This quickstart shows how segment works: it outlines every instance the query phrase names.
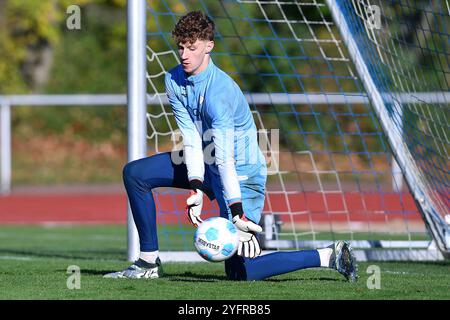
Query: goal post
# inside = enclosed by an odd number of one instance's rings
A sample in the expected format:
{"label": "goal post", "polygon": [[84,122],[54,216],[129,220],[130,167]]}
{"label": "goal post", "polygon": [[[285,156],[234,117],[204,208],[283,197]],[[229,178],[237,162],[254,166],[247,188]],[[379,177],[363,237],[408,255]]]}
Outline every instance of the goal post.
{"label": "goal post", "polygon": [[[180,149],[182,141],[165,94],[164,74],[180,62],[170,32],[181,15],[193,10],[202,10],[214,19],[216,26],[215,48],[211,56],[214,62],[237,82],[246,96],[258,128],[258,138],[269,167],[265,205],[261,223],[264,229],[260,239],[266,250],[290,250],[325,246],[338,239],[350,239],[359,260],[436,260],[448,255],[448,229],[450,169],[449,60],[449,16],[444,10],[443,1],[433,1],[434,7],[409,1],[335,0],[164,0],[147,2],[146,66],[147,92],[147,155]],[[189,252],[194,250],[192,239],[193,231],[183,213],[186,191],[171,189],[156,189],[154,193],[158,216],[158,235],[162,252]],[[219,214],[217,204],[206,202],[203,213],[206,217]],[[407,187],[402,185],[396,168],[401,168]],[[369,28],[381,24],[382,30]],[[380,15],[374,19],[372,10]]]}
{"label": "goal post", "polygon": [[[128,162],[142,158],[144,158],[147,154],[146,124],[147,102],[146,59],[146,17],[147,5],[146,0],[128,0],[127,5],[127,36],[128,58],[127,112]],[[127,205],[127,259],[130,261],[136,261],[139,255],[139,239],[129,203]]]}

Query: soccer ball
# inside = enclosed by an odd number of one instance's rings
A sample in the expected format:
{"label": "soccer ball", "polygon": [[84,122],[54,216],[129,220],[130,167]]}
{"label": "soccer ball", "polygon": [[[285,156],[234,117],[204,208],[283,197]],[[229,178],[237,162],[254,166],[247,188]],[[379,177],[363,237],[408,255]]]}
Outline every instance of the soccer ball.
{"label": "soccer ball", "polygon": [[213,217],[206,220],[198,226],[194,236],[194,244],[197,251],[201,257],[210,262],[218,262],[226,260],[236,253],[238,246],[239,240],[237,228],[227,219],[220,217]]}

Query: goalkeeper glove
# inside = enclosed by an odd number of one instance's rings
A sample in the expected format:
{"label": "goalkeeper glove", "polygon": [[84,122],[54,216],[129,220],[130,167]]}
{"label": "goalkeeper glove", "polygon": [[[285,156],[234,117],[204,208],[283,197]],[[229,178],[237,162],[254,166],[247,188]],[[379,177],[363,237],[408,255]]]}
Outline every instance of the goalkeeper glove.
{"label": "goalkeeper glove", "polygon": [[203,203],[203,192],[198,189],[194,189],[196,190],[191,190],[190,195],[187,199],[186,202],[186,211],[189,219],[192,224],[197,228],[199,224],[203,222],[203,221],[200,217],[202,209]]}
{"label": "goalkeeper glove", "polygon": [[[239,238],[239,242],[237,254],[249,258],[254,258],[260,255],[261,251],[260,245],[256,235],[256,233],[262,232],[262,227],[247,219],[244,214],[235,214],[232,220],[238,231]],[[240,202],[238,206],[242,211],[242,205]],[[234,203],[231,207],[232,213],[237,209],[233,210]]]}

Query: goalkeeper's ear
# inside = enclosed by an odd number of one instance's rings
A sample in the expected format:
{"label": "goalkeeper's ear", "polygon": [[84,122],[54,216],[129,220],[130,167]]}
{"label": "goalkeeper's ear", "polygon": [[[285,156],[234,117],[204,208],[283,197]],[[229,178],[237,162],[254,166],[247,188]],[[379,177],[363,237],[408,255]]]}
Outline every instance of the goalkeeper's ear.
{"label": "goalkeeper's ear", "polygon": [[214,46],[214,41],[207,41],[205,51],[206,49],[206,54],[208,54],[213,50]]}

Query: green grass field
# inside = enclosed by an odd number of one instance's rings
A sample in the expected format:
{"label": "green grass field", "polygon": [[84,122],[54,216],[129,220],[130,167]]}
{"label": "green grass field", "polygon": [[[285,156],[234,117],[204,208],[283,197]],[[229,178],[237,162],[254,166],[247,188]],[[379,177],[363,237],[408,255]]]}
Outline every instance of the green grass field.
{"label": "green grass field", "polygon": [[[297,299],[450,299],[450,262],[409,263],[405,262],[388,263],[384,262],[359,263],[360,278],[357,284],[347,283],[338,273],[325,269],[312,269],[299,271],[256,282],[235,282],[226,280],[223,270],[223,264],[199,263],[164,263],[165,278],[153,280],[103,279],[102,274],[124,268],[129,264],[126,260],[126,226],[0,226],[0,299],[169,299],[173,300],[232,299],[284,300]],[[368,266],[374,264],[379,266],[381,271],[381,289],[368,289],[367,280],[372,275],[366,272]],[[81,288],[72,290],[67,288],[67,281],[71,274],[67,273],[68,267],[74,265],[79,266],[81,276],[80,280]],[[161,250],[165,249],[164,237],[161,237]]]}

